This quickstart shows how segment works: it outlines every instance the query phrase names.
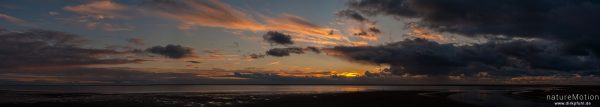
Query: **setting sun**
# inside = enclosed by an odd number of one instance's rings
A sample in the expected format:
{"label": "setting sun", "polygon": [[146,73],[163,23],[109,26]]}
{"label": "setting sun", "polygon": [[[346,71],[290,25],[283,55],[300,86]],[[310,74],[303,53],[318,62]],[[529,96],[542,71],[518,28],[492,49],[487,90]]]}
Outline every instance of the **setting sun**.
{"label": "setting sun", "polygon": [[356,77],[361,75],[359,73],[351,72],[342,72],[344,73],[337,74],[337,75],[345,77]]}

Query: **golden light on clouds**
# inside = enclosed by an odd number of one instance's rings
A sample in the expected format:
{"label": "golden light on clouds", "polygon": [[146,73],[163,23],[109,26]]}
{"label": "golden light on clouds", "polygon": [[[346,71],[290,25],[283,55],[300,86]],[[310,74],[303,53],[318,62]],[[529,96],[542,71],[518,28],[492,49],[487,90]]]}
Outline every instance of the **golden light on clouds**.
{"label": "golden light on clouds", "polygon": [[346,77],[356,77],[361,75],[359,73],[349,72],[345,72],[338,75],[340,75]]}
{"label": "golden light on clouds", "polygon": [[108,0],[103,0],[101,1],[95,1],[85,4],[73,6],[67,6],[63,8],[64,10],[73,12],[81,14],[93,15],[94,17],[98,19],[111,18],[116,18],[123,17],[125,16],[119,15],[115,12],[120,11],[127,9],[127,7],[123,5],[118,4]]}
{"label": "golden light on clouds", "polygon": [[418,26],[412,23],[409,23],[409,28],[410,32],[407,34],[414,37],[419,38],[435,41],[440,42],[446,42],[447,40],[443,35],[439,33],[423,27]]}
{"label": "golden light on clouds", "polygon": [[[346,36],[342,35],[335,29],[314,24],[301,17],[289,14],[282,14],[277,17],[272,17],[261,15],[256,15],[263,23],[252,18],[253,15],[248,14],[219,1],[214,0],[208,1],[195,1],[188,0],[184,1],[181,1],[184,6],[178,5],[156,5],[152,7],[159,11],[153,11],[150,13],[154,13],[164,17],[175,19],[181,22],[179,29],[189,29],[196,26],[224,28],[236,30],[259,31],[283,31],[291,34],[295,37],[294,40],[308,43],[328,45],[350,45],[354,43]],[[372,40],[374,38],[368,38]]]}

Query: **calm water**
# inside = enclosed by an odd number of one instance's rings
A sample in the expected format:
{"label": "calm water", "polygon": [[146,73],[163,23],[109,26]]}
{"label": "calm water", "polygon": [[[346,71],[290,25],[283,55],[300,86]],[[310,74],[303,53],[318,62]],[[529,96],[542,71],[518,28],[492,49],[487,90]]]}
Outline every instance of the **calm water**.
{"label": "calm water", "polygon": [[513,92],[520,92],[535,89],[541,89],[545,90],[555,88],[557,87],[516,87],[494,86],[371,86],[349,85],[146,85],[144,86],[0,86],[0,90],[25,91],[65,92],[70,93],[77,93],[81,92],[88,93],[175,93],[184,92],[207,93],[232,93],[235,95],[264,94],[296,94],[325,93],[348,92],[375,91],[432,91],[434,92],[422,93],[420,95],[431,95],[442,92],[458,92],[447,97],[452,100],[490,107],[527,107],[552,106],[551,103],[543,102],[538,102],[525,99],[519,99],[510,94]]}

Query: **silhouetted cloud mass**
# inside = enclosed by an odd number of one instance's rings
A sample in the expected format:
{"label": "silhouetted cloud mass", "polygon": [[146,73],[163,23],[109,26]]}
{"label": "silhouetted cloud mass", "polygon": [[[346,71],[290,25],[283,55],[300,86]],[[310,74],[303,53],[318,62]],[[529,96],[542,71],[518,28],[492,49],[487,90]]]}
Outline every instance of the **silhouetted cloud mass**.
{"label": "silhouetted cloud mass", "polygon": [[[275,48],[265,51],[266,55],[278,57],[282,57],[289,56],[292,54],[305,54],[305,51],[308,51],[313,52],[318,54],[321,53],[321,49],[316,47],[310,46],[304,48],[300,47],[293,47],[279,48]],[[263,55],[264,56],[259,56],[253,57],[254,59],[259,58],[261,58],[265,56]],[[254,55],[262,55],[260,54],[251,54]]]}
{"label": "silhouetted cloud mass", "polygon": [[595,75],[600,74],[600,59],[594,55],[580,56],[559,52],[565,48],[552,41],[538,40],[498,39],[492,39],[488,42],[480,44],[465,45],[447,44],[442,44],[424,39],[406,40],[379,46],[337,46],[333,48],[324,49],[333,55],[354,61],[373,64],[385,64],[390,65],[391,72],[398,75],[409,74],[443,75],[456,74],[474,75],[480,72],[488,72],[492,75],[508,76],[523,75],[570,75],[574,74],[589,75]]}
{"label": "silhouetted cloud mass", "polygon": [[288,56],[291,54],[289,53],[299,54],[303,54],[304,52],[304,50],[302,48],[298,47],[290,47],[286,48],[274,48],[267,51],[266,50],[266,54],[271,56],[280,57]]}
{"label": "silhouetted cloud mass", "polygon": [[263,35],[263,39],[268,42],[272,44],[289,45],[294,44],[293,40],[292,42],[292,37],[289,35],[284,34],[280,32],[274,31],[270,31]]}
{"label": "silhouetted cloud mass", "polygon": [[147,52],[157,54],[168,57],[169,58],[178,59],[188,57],[194,57],[195,55],[195,54],[192,48],[179,45],[175,45],[169,44],[170,45],[162,46],[156,46],[149,48],[146,49]]}
{"label": "silhouetted cloud mass", "polygon": [[81,38],[77,35],[62,32],[46,30],[37,30],[15,31],[0,30],[0,68],[34,67],[61,66],[78,66],[83,65],[106,64],[117,64],[134,63],[144,61],[139,59],[129,59],[117,57],[115,56],[131,53],[131,51],[121,51],[106,49],[86,48],[85,46],[88,40]]}
{"label": "silhouetted cloud mass", "polygon": [[416,18],[420,19],[416,24],[436,31],[457,33],[469,36],[494,35],[502,35],[510,37],[540,38],[557,41],[562,44],[565,53],[581,55],[596,54],[600,53],[600,36],[600,30],[596,30],[600,25],[600,6],[600,1],[588,0],[507,0],[491,1],[483,0],[473,1],[451,0],[358,0],[356,1],[351,1],[347,4],[352,9],[368,15],[386,15],[403,18]]}

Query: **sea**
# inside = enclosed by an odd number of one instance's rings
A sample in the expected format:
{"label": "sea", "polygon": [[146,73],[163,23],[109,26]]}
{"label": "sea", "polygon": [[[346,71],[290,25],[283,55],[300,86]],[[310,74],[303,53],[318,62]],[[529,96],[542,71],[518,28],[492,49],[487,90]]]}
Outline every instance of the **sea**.
{"label": "sea", "polygon": [[524,99],[514,97],[512,93],[526,92],[532,90],[551,90],[561,87],[547,86],[460,86],[424,85],[426,86],[418,85],[413,86],[409,85],[33,85],[29,86],[25,85],[18,85],[16,86],[0,86],[0,90],[21,91],[39,91],[48,92],[71,93],[92,93],[115,94],[140,93],[183,93],[234,93],[242,95],[247,94],[308,94],[331,93],[359,92],[378,91],[430,91],[433,93],[421,93],[424,95],[435,93],[455,93],[448,96],[449,99],[467,103],[489,107],[524,107],[547,106],[550,104]]}

